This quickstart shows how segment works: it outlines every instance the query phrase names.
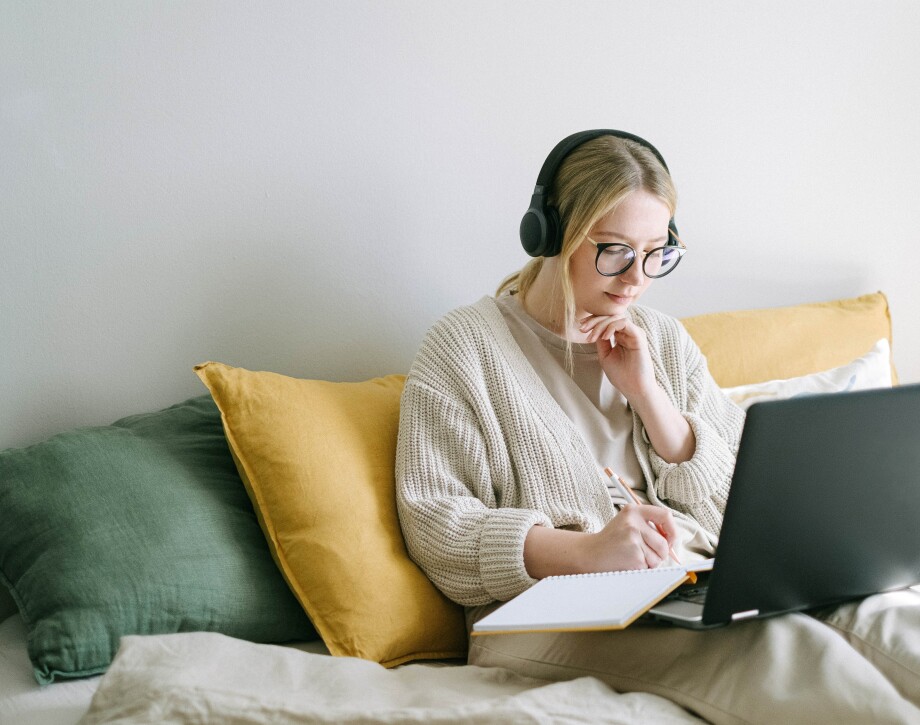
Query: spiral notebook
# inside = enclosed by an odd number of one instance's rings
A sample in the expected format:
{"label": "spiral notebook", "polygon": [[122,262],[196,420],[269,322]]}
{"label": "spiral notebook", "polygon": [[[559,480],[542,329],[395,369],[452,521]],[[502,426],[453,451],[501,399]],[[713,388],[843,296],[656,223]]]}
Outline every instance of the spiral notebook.
{"label": "spiral notebook", "polygon": [[555,576],[546,577],[474,624],[472,635],[556,631],[582,631],[612,629],[623,629],[683,583],[689,580],[689,573],[712,569],[712,559],[689,566],[669,566],[652,569]]}

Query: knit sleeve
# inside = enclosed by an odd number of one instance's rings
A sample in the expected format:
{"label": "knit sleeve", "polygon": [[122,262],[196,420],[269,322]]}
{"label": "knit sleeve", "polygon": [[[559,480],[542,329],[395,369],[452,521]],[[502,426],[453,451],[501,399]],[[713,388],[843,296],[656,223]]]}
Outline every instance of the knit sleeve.
{"label": "knit sleeve", "polygon": [[649,459],[656,479],[655,486],[658,496],[674,508],[690,515],[716,537],[720,531],[744,419],[744,412],[723,393],[710,374],[704,355],[680,323],[673,321],[673,344],[662,350],[662,359],[682,412],[692,429],[696,440],[696,449],[690,460],[680,463],[668,463],[649,445]]}
{"label": "knit sleeve", "polygon": [[410,374],[402,396],[396,466],[396,489],[398,514],[409,554],[441,591],[453,601],[469,606],[510,599],[536,582],[526,573],[523,557],[524,538],[534,524],[553,525],[545,515],[535,510],[501,507],[492,484],[492,467],[496,463],[489,460],[489,447],[470,405],[457,396],[448,395],[414,379]]}

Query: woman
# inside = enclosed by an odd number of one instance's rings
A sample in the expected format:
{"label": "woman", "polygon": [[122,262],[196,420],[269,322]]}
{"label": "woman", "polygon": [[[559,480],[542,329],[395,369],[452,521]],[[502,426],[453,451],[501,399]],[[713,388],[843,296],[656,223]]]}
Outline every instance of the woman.
{"label": "woman", "polygon": [[[656,567],[674,551],[682,561],[714,555],[744,415],[716,386],[701,353],[677,320],[635,304],[652,281],[674,271],[684,252],[673,220],[677,195],[663,158],[646,140],[622,132],[601,130],[574,134],[558,144],[544,164],[531,205],[521,224],[522,243],[536,259],[501,284],[497,296],[451,312],[430,329],[409,374],[402,400],[397,465],[397,497],[401,523],[410,554],[446,596],[467,607],[467,626],[548,575]],[[893,646],[886,622],[918,633],[920,607],[884,595],[812,616],[797,614],[698,633],[640,621],[620,632],[513,634],[475,638],[470,647],[470,664],[504,666],[530,676],[557,680],[593,674],[618,690],[657,692],[716,722],[761,721],[920,722],[920,643]],[[612,467],[635,489],[643,505],[629,507],[602,471]],[[860,637],[870,619],[879,625],[873,636]]]}

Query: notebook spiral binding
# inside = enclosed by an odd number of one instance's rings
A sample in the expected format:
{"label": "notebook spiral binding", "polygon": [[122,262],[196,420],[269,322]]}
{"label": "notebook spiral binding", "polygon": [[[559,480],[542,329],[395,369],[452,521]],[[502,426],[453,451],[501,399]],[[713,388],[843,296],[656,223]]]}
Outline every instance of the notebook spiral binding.
{"label": "notebook spiral binding", "polygon": [[673,566],[660,567],[647,569],[624,570],[601,572],[597,572],[578,574],[554,575],[545,577],[545,579],[558,579],[581,578],[600,577],[629,574],[631,575],[638,574],[643,574],[667,571],[686,571],[685,567]]}

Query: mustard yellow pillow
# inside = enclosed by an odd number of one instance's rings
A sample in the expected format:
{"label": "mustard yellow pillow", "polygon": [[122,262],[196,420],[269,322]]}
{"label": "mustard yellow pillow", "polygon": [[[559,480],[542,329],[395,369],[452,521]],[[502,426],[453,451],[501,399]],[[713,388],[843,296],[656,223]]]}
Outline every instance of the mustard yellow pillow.
{"label": "mustard yellow pillow", "polygon": [[194,367],[220,409],[226,437],[278,567],[333,655],[362,657],[391,667],[411,660],[466,657],[467,639],[462,607],[448,600],[409,558],[400,529],[395,502],[395,457],[399,404],[405,376],[393,375],[356,383],[297,379],[269,372],[255,372],[210,361]]}
{"label": "mustard yellow pillow", "polygon": [[[866,353],[879,339],[884,338],[891,342],[891,322],[887,299],[882,292],[852,298],[784,307],[715,313],[686,318],[681,321],[707,358],[710,371],[720,387],[730,387],[811,374],[844,365]],[[892,364],[892,379],[897,382],[896,373]]]}

